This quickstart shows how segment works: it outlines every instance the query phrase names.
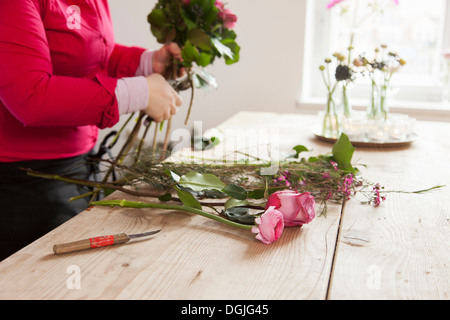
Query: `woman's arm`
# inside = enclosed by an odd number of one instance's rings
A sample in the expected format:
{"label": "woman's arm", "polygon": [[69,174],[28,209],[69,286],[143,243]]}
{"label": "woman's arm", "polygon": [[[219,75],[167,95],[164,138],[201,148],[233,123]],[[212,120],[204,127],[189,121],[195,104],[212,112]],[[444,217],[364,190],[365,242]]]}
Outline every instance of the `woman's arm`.
{"label": "woman's arm", "polygon": [[[147,51],[143,48],[135,47],[129,47],[118,44],[115,44],[114,49],[109,59],[108,66],[108,74],[112,77],[118,78],[127,77],[133,77],[137,75],[145,75],[143,74],[137,74],[137,71],[141,64],[141,60],[142,54]],[[148,74],[145,74],[146,77]]]}
{"label": "woman's arm", "polygon": [[22,0],[20,1],[0,1],[0,99],[3,105],[21,122],[26,126],[69,126],[96,125],[101,128],[113,126],[119,119],[119,115],[115,91],[117,79],[101,73],[96,74],[89,78],[77,78],[54,75],[51,61],[50,52],[42,20],[38,0]]}

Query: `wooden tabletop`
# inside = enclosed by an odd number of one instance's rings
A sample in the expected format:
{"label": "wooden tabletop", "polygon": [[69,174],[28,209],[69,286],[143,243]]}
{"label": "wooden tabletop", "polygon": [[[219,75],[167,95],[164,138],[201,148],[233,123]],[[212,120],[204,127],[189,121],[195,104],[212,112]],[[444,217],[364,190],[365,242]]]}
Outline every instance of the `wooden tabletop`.
{"label": "wooden tabletop", "polygon": [[[351,199],[343,206],[331,205],[327,217],[316,217],[311,223],[300,228],[288,228],[277,242],[267,246],[254,239],[254,234],[188,213],[150,209],[92,207],[7,259],[0,263],[0,299],[195,299],[228,300],[291,299],[450,299],[450,187],[424,194],[391,193],[381,207],[367,206]],[[352,159],[367,166],[362,168],[362,175],[371,181],[377,182],[391,190],[417,190],[441,184],[450,184],[450,123],[418,122],[416,128],[421,138],[409,146],[398,148],[357,148]],[[309,147],[313,155],[330,152],[331,144],[316,139],[311,133],[311,126],[316,118],[309,115],[241,112],[218,127],[224,132],[236,130],[252,130],[260,136],[268,127],[279,140],[280,150],[285,151],[299,144]],[[109,234],[144,232],[161,228],[160,233],[142,241],[57,256],[51,251],[54,244]],[[111,198],[145,201],[116,191]]]}

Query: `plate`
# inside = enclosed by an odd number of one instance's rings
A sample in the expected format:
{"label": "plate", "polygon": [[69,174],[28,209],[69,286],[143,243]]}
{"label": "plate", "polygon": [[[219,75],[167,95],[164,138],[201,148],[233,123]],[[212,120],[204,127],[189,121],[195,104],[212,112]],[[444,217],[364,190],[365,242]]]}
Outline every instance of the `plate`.
{"label": "plate", "polygon": [[[384,148],[403,147],[408,146],[415,141],[420,137],[417,133],[414,133],[409,135],[406,139],[389,139],[381,141],[376,140],[372,140],[368,138],[363,138],[355,140],[351,139],[350,140],[353,146],[358,147],[375,147]],[[338,140],[335,138],[327,137],[322,135],[320,126],[316,126],[311,129],[313,134],[319,139],[323,141],[331,143],[334,143]]]}

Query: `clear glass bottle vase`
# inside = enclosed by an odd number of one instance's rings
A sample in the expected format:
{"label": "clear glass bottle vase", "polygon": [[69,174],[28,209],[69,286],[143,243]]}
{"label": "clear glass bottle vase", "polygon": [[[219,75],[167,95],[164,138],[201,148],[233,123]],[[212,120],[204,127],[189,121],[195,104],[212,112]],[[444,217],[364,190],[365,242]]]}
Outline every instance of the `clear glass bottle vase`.
{"label": "clear glass bottle vase", "polygon": [[339,117],[334,99],[332,93],[329,93],[327,97],[327,101],[325,113],[323,118],[323,122],[322,135],[328,138],[338,138],[340,133],[340,126]]}
{"label": "clear glass bottle vase", "polygon": [[340,111],[345,118],[350,118],[352,114],[352,106],[350,96],[350,85],[347,83],[345,83],[341,85],[341,94],[342,92],[341,100],[340,105],[341,103]]}
{"label": "clear glass bottle vase", "polygon": [[367,110],[367,115],[368,119],[373,120],[387,120],[389,114],[388,97],[388,91],[387,87],[383,86],[379,86],[372,84],[371,100],[370,101]]}

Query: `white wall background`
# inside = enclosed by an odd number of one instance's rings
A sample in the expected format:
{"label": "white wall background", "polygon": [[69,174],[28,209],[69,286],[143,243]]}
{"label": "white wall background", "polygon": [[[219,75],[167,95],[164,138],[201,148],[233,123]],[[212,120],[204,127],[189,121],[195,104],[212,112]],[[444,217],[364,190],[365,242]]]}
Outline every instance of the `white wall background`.
{"label": "white wall background", "polygon": [[[302,69],[304,25],[306,0],[226,0],[227,6],[239,17],[235,30],[238,36],[237,41],[241,47],[240,62],[231,66],[226,66],[222,60],[217,60],[213,66],[208,67],[208,71],[216,77],[220,88],[208,92],[197,90],[189,127],[193,122],[201,119],[203,130],[214,127],[241,110],[254,111],[300,112],[296,104],[299,94]],[[154,6],[157,0],[109,0],[110,8],[114,24],[116,42],[126,45],[133,45],[156,49],[160,47],[151,34],[147,20],[147,16]],[[174,121],[174,128],[183,127],[191,91],[187,91],[182,94],[185,103]]]}

